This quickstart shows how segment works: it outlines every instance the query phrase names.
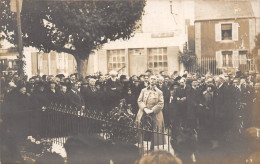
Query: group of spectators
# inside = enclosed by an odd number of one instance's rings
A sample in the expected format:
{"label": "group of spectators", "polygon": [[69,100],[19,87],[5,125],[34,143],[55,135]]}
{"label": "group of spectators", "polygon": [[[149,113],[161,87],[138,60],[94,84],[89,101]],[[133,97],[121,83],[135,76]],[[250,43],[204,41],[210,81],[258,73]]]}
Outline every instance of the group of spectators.
{"label": "group of spectators", "polygon": [[[227,126],[231,120],[236,120],[243,116],[244,126],[248,126],[254,122],[259,124],[257,116],[254,112],[254,105],[260,101],[257,98],[259,87],[259,82],[255,74],[243,74],[239,71],[234,75],[230,74],[214,75],[208,74],[204,75],[200,75],[196,73],[188,73],[186,70],[181,77],[176,70],[171,76],[165,75],[162,70],[157,76],[157,88],[163,92],[164,102],[164,106],[163,113],[166,126],[172,125],[187,126],[195,129],[202,125],[213,125],[213,122],[219,120],[218,126]],[[10,78],[1,77],[3,92],[5,92],[4,100],[8,108],[15,106],[25,110],[43,108],[52,102],[70,106],[76,110],[82,110],[86,109],[99,111],[104,113],[108,112],[118,105],[121,99],[125,99],[127,104],[130,104],[133,113],[137,115],[138,109],[137,100],[142,89],[148,87],[149,83],[149,78],[153,72],[149,70],[139,76],[134,75],[130,77],[124,75],[118,76],[117,71],[112,71],[108,74],[104,75],[98,74],[91,76],[82,77],[78,74],[72,74],[67,78],[62,74],[54,76],[35,76],[28,79],[20,79],[16,73]]]}
{"label": "group of spectators", "polygon": [[[243,73],[239,71],[234,74],[229,73],[218,75],[207,74],[203,75],[196,73],[188,73],[186,70],[182,76],[176,70],[170,77],[162,71],[157,75],[157,88],[162,91],[164,103],[162,112],[163,114],[165,126],[172,128],[172,132],[181,128],[191,129],[196,132],[202,129],[206,130],[206,134],[210,134],[212,138],[217,138],[223,140],[228,139],[227,134],[232,136],[239,135],[243,129],[253,126],[260,127],[260,113],[258,108],[260,105],[260,77],[254,73],[250,72]],[[124,75],[118,76],[118,72],[112,71],[108,74],[103,75],[99,73],[92,76],[83,77],[78,74],[72,74],[66,78],[62,73],[55,76],[34,76],[28,79],[24,78],[22,79],[16,74],[11,76],[1,77],[1,89],[4,94],[4,104],[2,114],[6,116],[4,119],[8,120],[8,114],[15,112],[22,113],[12,120],[24,120],[22,115],[23,111],[27,111],[41,109],[45,109],[51,103],[66,105],[78,111],[91,110],[104,113],[111,111],[114,107],[118,105],[121,99],[125,99],[127,104],[135,115],[137,114],[139,109],[137,100],[140,95],[141,91],[149,86],[149,79],[152,75],[152,71],[148,70],[139,76],[134,75],[130,77]],[[12,126],[9,121],[9,127]]]}

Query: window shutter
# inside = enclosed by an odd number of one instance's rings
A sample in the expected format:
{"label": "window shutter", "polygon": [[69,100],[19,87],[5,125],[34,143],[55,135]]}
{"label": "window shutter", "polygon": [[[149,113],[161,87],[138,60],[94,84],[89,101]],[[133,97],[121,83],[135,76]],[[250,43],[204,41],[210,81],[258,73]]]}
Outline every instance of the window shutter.
{"label": "window shutter", "polygon": [[216,54],[216,64],[217,68],[223,67],[222,66],[222,56],[221,51],[217,51]]}
{"label": "window shutter", "polygon": [[219,24],[215,24],[215,40],[217,41],[221,41],[221,24],[217,23]]}
{"label": "window shutter", "polygon": [[233,51],[232,58],[233,68],[238,68],[239,66],[239,60],[238,51]]}
{"label": "window shutter", "polygon": [[238,27],[239,27],[238,23],[232,23],[232,40],[234,41],[238,41]]}

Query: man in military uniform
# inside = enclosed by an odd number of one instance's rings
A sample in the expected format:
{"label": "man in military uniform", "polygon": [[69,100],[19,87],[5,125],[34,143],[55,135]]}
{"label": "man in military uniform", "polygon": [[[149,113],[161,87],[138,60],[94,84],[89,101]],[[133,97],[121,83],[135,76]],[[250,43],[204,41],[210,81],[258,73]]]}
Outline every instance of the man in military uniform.
{"label": "man in military uniform", "polygon": [[[139,110],[137,114],[136,120],[139,126],[141,126],[141,119],[144,114],[144,113],[152,116],[152,128],[154,131],[163,132],[164,130],[164,120],[162,110],[164,106],[164,100],[162,91],[161,91],[156,87],[157,81],[157,77],[155,76],[150,76],[150,83],[149,87],[142,89],[142,90],[138,99],[138,102]],[[153,137],[152,135],[151,149],[154,149],[154,146],[158,146],[163,144],[164,142],[165,144],[164,137],[165,136],[158,134],[154,133]],[[141,138],[139,138],[141,142],[141,147],[142,145],[142,134],[139,133]]]}

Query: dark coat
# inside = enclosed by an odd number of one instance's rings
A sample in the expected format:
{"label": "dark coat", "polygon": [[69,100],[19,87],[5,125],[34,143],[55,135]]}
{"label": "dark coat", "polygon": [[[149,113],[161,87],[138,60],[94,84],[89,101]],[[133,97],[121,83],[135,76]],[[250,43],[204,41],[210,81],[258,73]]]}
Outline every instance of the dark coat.
{"label": "dark coat", "polygon": [[186,115],[188,119],[195,119],[197,118],[197,114],[200,109],[199,103],[200,104],[201,104],[203,99],[201,90],[199,88],[195,89],[194,88],[189,88],[191,89],[187,90],[186,96],[187,94],[187,115]]}
{"label": "dark coat", "polygon": [[57,102],[60,104],[64,105],[68,105],[68,100],[69,102],[68,98],[69,100],[67,92],[65,93],[64,93],[60,91],[58,92],[57,93],[58,97]]}
{"label": "dark coat", "polygon": [[214,106],[213,102],[214,98],[214,92],[212,92],[204,91],[203,94],[203,103],[204,107],[210,110],[214,110],[214,108],[213,108]]}
{"label": "dark coat", "polygon": [[[106,85],[107,94],[109,95],[110,107],[111,109],[119,104],[119,101],[121,97],[122,91],[122,86],[119,80],[117,78],[116,81],[112,81],[111,79],[108,79]],[[112,88],[117,88],[114,90],[112,90]]]}
{"label": "dark coat", "polygon": [[143,80],[140,84],[141,89],[145,88],[149,86],[149,83],[144,83]]}
{"label": "dark coat", "polygon": [[55,93],[49,89],[45,91],[47,92],[45,93],[49,101],[49,103],[54,102],[54,103],[57,102],[59,97],[58,96],[57,91],[56,89]]}
{"label": "dark coat", "polygon": [[132,85],[131,86],[131,90],[133,95],[138,98],[139,94],[140,95],[142,88],[143,87],[139,84],[138,86],[135,86],[134,84]]}
{"label": "dark coat", "polygon": [[167,99],[165,104],[166,106],[167,112],[168,110],[169,117],[168,117],[171,122],[177,122],[177,118],[178,120],[180,116],[180,111],[178,107],[177,95],[175,91],[173,95],[169,95],[169,98]]}
{"label": "dark coat", "polygon": [[158,85],[157,84],[157,88],[161,90],[163,93],[164,100],[166,100],[167,97],[169,97],[169,90],[168,90],[166,85],[164,83],[162,86]]}
{"label": "dark coat", "polygon": [[[186,97],[186,92],[185,88],[177,88],[176,92],[177,102],[177,107],[175,107],[179,110],[180,118],[180,119],[184,120],[186,118],[187,112],[187,100],[184,100]],[[182,99],[183,99],[183,100],[179,100]]]}
{"label": "dark coat", "polygon": [[27,95],[25,94],[21,94],[18,90],[14,90],[10,96],[9,98],[10,102],[8,104],[10,105],[8,109],[4,109],[3,114],[3,119],[4,121],[3,126],[5,129],[9,129],[10,133],[15,134],[16,137],[21,139],[25,139],[26,135],[28,135],[29,130],[29,120],[31,112],[31,107],[29,99]]}
{"label": "dark coat", "polygon": [[76,110],[81,110],[82,106],[85,106],[85,103],[79,91],[76,91],[72,89],[67,92],[68,100],[68,104],[73,107],[75,107],[78,109]]}
{"label": "dark coat", "polygon": [[260,104],[260,90],[256,90],[258,91],[255,91],[254,96],[252,112],[252,122],[253,126],[258,127],[260,127],[260,112],[259,108]]}
{"label": "dark coat", "polygon": [[125,98],[127,104],[131,104],[133,111],[131,111],[135,114],[137,114],[138,110],[138,108],[137,99],[135,95],[131,94],[132,95],[127,94],[124,98]]}
{"label": "dark coat", "polygon": [[46,92],[42,91],[44,92],[35,92],[33,98],[32,96],[33,102],[32,100],[33,106],[35,109],[39,109],[43,107],[43,106],[47,106],[49,102],[49,100],[46,94]]}
{"label": "dark coat", "polygon": [[213,97],[214,97],[213,101],[213,105],[215,110],[215,114],[218,119],[220,119],[224,117],[225,117],[227,108],[228,108],[228,101],[225,101],[229,99],[228,94],[228,87],[224,84],[218,88],[216,86],[214,93]]}
{"label": "dark coat", "polygon": [[93,92],[91,88],[89,85],[86,89],[85,96],[85,100],[86,108],[90,109],[91,110],[95,110],[99,111],[102,110],[101,107],[101,98],[100,91],[99,93],[95,87],[96,90],[94,91]]}

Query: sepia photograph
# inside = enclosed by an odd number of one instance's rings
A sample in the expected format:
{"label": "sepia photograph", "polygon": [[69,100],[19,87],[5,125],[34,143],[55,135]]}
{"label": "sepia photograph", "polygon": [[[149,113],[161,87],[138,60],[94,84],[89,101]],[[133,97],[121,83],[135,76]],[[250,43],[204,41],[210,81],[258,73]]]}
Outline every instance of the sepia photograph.
{"label": "sepia photograph", "polygon": [[260,164],[260,0],[0,0],[0,164],[248,164]]}

